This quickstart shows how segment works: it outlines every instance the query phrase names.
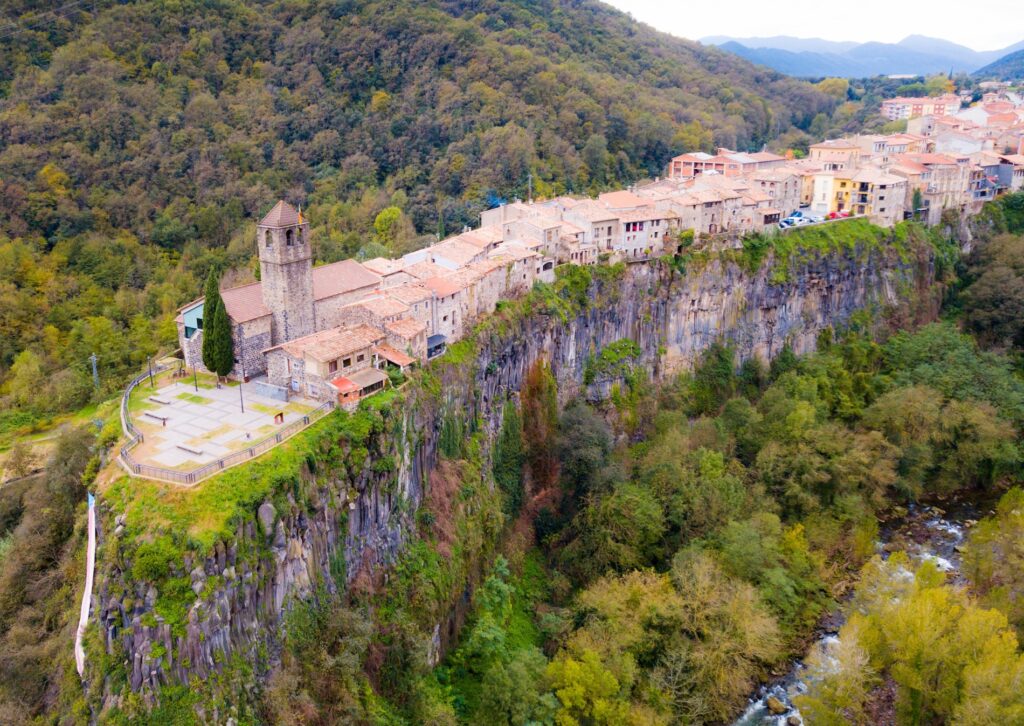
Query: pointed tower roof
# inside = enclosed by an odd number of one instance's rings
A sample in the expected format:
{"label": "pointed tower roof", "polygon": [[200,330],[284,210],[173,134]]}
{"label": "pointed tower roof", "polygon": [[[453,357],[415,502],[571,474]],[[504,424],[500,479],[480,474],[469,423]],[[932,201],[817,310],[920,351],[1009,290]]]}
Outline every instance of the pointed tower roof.
{"label": "pointed tower roof", "polygon": [[262,220],[259,226],[277,228],[294,226],[300,224],[301,220],[295,208],[285,201],[281,199]]}

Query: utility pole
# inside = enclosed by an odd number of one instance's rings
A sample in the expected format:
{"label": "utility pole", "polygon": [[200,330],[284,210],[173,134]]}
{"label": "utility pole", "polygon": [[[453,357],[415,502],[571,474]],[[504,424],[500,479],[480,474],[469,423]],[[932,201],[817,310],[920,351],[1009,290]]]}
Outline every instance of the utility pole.
{"label": "utility pole", "polygon": [[99,381],[97,366],[97,355],[93,352],[89,359],[91,363],[92,367],[92,373],[94,386],[98,391],[100,386]]}
{"label": "utility pole", "polygon": [[198,393],[197,371],[197,369],[195,365],[193,367],[195,392]]}
{"label": "utility pole", "polygon": [[241,374],[241,379],[239,383],[239,390],[241,411],[244,415],[244,406],[243,389],[245,381],[244,364],[244,360],[240,358]]}
{"label": "utility pole", "polygon": [[151,385],[151,389],[155,388],[153,376],[152,357],[150,357],[148,363],[149,361],[149,376]]}

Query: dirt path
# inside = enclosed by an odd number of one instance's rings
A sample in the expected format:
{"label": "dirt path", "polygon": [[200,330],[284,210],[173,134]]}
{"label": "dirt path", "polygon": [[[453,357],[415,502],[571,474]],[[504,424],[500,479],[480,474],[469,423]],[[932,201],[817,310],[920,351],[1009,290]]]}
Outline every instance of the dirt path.
{"label": "dirt path", "polygon": [[84,674],[85,654],[82,640],[84,632],[88,624],[94,577],[96,545],[96,528],[95,501],[93,493],[88,493],[88,538],[86,572],[86,579],[82,601],[79,624],[76,632],[74,648],[77,670],[80,677]]}

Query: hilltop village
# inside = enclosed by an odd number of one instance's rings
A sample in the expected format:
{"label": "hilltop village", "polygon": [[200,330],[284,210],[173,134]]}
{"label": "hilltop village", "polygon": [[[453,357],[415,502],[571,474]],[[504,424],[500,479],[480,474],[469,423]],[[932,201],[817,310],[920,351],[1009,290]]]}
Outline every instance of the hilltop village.
{"label": "hilltop village", "polygon": [[[935,225],[947,209],[970,216],[999,194],[1024,188],[1024,100],[1008,94],[988,94],[981,104],[961,111],[958,105],[917,104],[898,112],[909,119],[906,133],[856,136],[813,144],[806,158],[797,159],[766,152],[744,153],[721,148],[714,154],[693,151],[671,159],[665,178],[590,198],[559,197],[548,200],[513,201],[482,213],[480,226],[396,259],[344,260],[314,268],[307,223],[296,208],[282,200],[257,224],[260,282],[220,291],[233,331],[235,366],[231,377],[254,381],[266,395],[285,400],[292,394],[350,405],[387,384],[386,368],[404,369],[442,353],[448,344],[460,339],[475,319],[494,310],[500,300],[522,295],[538,281],[551,282],[558,264],[592,265],[600,261],[640,262],[678,252],[684,230],[698,239],[722,238],[733,241],[752,233],[785,233],[785,228],[862,216],[883,227],[911,218]],[[176,321],[186,366],[202,369],[203,299],[183,306]]]}

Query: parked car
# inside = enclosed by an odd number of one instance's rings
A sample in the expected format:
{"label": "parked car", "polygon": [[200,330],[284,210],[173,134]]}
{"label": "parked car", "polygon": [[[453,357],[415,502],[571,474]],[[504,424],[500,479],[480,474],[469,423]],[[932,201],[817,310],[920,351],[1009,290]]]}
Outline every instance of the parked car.
{"label": "parked car", "polygon": [[791,226],[792,226],[788,220],[781,220],[778,224],[778,229],[783,230],[787,229]]}
{"label": "parked car", "polygon": [[789,218],[801,218],[805,215],[799,210],[797,210],[792,212],[789,216]]}
{"label": "parked car", "polygon": [[811,216],[809,217],[806,218],[811,222],[814,223],[819,223],[825,221],[823,216]]}
{"label": "parked car", "polygon": [[798,218],[793,222],[794,226],[803,226],[807,225],[811,223],[808,218]]}

